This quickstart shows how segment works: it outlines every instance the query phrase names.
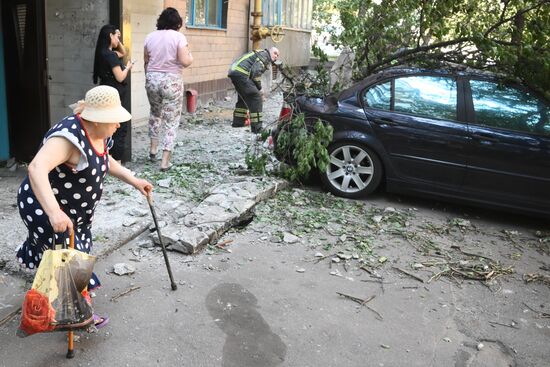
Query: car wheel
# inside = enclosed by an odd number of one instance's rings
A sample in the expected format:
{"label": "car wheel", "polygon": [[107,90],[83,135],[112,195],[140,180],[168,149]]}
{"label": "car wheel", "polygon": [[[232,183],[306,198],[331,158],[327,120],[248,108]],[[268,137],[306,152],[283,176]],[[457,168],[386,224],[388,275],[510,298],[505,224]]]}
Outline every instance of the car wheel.
{"label": "car wheel", "polygon": [[325,172],[321,173],[321,179],[324,185],[329,191],[338,196],[350,198],[358,198],[371,193],[379,186],[383,175],[383,169],[381,161],[376,154],[370,149],[359,143],[346,141],[334,144],[328,147],[328,151],[330,158],[330,162]]}

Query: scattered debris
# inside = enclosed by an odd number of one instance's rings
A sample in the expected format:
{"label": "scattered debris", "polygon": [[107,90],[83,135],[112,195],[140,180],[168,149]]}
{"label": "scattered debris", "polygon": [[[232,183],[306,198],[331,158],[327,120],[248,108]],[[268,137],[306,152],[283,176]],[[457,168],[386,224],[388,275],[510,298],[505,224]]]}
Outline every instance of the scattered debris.
{"label": "scattered debris", "polygon": [[303,273],[307,270],[303,268],[298,268],[297,267],[296,272],[301,273]]}
{"label": "scattered debris", "polygon": [[451,342],[451,339],[447,337],[444,337],[442,340],[449,343]]}
{"label": "scattered debris", "polygon": [[481,343],[478,343],[476,347],[478,351],[480,351],[484,348],[484,344],[480,342]]}
{"label": "scattered debris", "polygon": [[548,286],[550,286],[550,276],[538,273],[527,273],[523,275],[523,280],[527,283],[535,282],[539,282],[544,284]]}

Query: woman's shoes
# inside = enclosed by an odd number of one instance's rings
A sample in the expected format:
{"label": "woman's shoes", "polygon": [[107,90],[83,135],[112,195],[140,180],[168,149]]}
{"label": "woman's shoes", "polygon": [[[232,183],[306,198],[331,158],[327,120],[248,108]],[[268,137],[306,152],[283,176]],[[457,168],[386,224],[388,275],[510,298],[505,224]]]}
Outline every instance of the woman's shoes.
{"label": "woman's shoes", "polygon": [[96,329],[99,329],[105,326],[109,323],[109,317],[105,316],[100,316],[96,314],[93,314],[94,325]]}
{"label": "woman's shoes", "polygon": [[170,170],[173,166],[173,164],[169,163],[167,167],[161,167],[160,170],[162,172],[166,172]]}
{"label": "woman's shoes", "polygon": [[149,159],[151,162],[155,162],[157,159],[157,154],[149,153]]}

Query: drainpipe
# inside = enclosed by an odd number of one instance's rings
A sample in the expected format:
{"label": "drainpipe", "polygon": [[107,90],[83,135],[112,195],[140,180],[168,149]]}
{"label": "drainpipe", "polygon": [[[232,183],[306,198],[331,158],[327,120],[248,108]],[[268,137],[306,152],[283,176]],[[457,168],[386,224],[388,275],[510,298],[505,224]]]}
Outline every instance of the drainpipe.
{"label": "drainpipe", "polygon": [[262,9],[262,0],[254,0],[254,10],[251,14],[253,18],[253,22],[251,27],[252,31],[251,30],[252,50],[256,50],[260,48],[260,42],[264,37],[261,36],[261,31]]}

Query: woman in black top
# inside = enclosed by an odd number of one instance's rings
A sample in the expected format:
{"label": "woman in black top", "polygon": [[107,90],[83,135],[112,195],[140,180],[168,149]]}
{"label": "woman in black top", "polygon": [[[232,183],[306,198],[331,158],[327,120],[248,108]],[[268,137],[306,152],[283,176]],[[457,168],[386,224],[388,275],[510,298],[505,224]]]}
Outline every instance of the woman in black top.
{"label": "woman in black top", "polygon": [[[94,84],[107,85],[115,88],[119,93],[123,106],[127,104],[126,100],[127,86],[126,79],[133,65],[129,60],[125,66],[114,50],[119,46],[120,40],[115,26],[111,25],[106,25],[101,28],[98,38],[96,46],[94,63],[93,80]],[[113,158],[120,161],[125,151],[125,143],[128,124],[121,124],[121,128],[119,128],[113,136],[114,144],[110,152]]]}

